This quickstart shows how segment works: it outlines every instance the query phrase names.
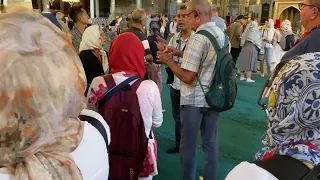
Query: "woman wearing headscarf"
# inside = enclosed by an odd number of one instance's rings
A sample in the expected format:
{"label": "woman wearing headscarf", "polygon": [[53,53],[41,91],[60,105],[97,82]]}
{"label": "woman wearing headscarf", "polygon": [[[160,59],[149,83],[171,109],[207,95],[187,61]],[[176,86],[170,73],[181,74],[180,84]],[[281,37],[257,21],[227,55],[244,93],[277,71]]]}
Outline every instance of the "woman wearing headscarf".
{"label": "woman wearing headscarf", "polygon": [[266,60],[267,66],[267,73],[270,74],[271,74],[271,62],[273,54],[273,42],[276,32],[275,28],[274,27],[274,21],[273,19],[269,19],[268,21],[267,28],[262,31],[262,34],[263,46],[265,49],[265,54],[263,58],[261,58],[260,65],[260,69],[261,75],[263,78],[265,74],[264,71],[264,63]]}
{"label": "woman wearing headscarf", "polygon": [[281,47],[284,51],[286,51],[290,50],[293,46],[295,41],[295,37],[293,32],[292,29],[291,22],[288,20],[284,20],[281,24],[280,31],[282,35],[279,43]]}
{"label": "woman wearing headscarf", "polygon": [[[239,57],[240,61],[239,72],[240,70],[240,80],[246,80],[246,82],[255,82],[255,81],[251,79],[251,75],[252,71],[257,71],[257,61],[259,52],[263,51],[262,42],[258,25],[259,24],[255,21],[251,21],[247,26],[245,31],[242,35],[241,37],[241,41],[240,45],[242,46],[242,49]],[[246,79],[244,76],[245,71],[246,73]]]}
{"label": "woman wearing headscarf", "polygon": [[88,86],[86,87],[89,87],[93,79],[104,74],[108,74],[109,72],[108,58],[106,52],[103,47],[106,42],[106,38],[104,32],[100,26],[98,25],[92,25],[85,30],[83,34],[79,49],[80,55],[79,55],[85,71],[87,79]]}
{"label": "woman wearing headscarf", "polygon": [[154,60],[153,63],[148,65],[147,67],[148,79],[152,80],[157,84],[160,94],[162,91],[162,78],[161,65],[157,63],[157,51],[159,51],[159,50],[156,43],[157,39],[157,38],[161,38],[160,35],[160,27],[158,22],[154,21],[153,20],[150,24],[150,28],[151,34],[148,38],[149,43],[150,45],[150,49]]}
{"label": "woman wearing headscarf", "polygon": [[[229,174],[225,180],[243,179],[250,180],[272,180],[281,179],[278,175],[286,176],[286,179],[295,180],[302,179],[302,176],[308,174],[308,172],[304,172],[305,168],[307,171],[320,164],[320,105],[319,101],[320,83],[320,63],[319,61],[320,53],[312,53],[299,56],[292,59],[280,69],[278,73],[274,75],[274,78],[270,78],[271,82],[269,87],[271,88],[265,96],[270,98],[267,110],[268,128],[266,132],[263,136],[262,142],[264,146],[256,155],[255,159],[259,160],[254,163],[243,162],[234,168]],[[272,163],[268,166],[273,167],[273,171],[277,171],[277,174],[273,172],[265,170],[263,164],[267,162]],[[286,166],[283,166],[283,157],[294,162]],[[292,170],[293,163],[297,163],[304,168]],[[280,156],[282,160],[278,159]]]}
{"label": "woman wearing headscarf", "polygon": [[[114,40],[112,42],[110,52],[110,64],[112,77],[116,85],[118,85],[133,75],[138,76],[143,79],[145,74],[144,55],[144,48],[139,39],[133,33],[123,33]],[[161,100],[159,91],[157,86],[152,80],[143,80],[141,83],[136,92],[138,98],[140,109],[144,124],[146,135],[148,138],[151,130],[152,137],[153,135],[152,130],[161,126],[163,119]],[[152,176],[158,175],[157,164],[157,148],[155,138],[148,140],[148,149],[141,173],[140,174],[139,179],[152,179]],[[98,111],[99,103],[108,92],[108,88],[103,76],[99,76],[94,79],[88,92],[87,101],[89,108]],[[122,50],[126,48],[126,52]]]}
{"label": "woman wearing headscarf", "polygon": [[[72,45],[60,30],[42,16],[23,8],[10,8],[5,14],[0,15],[0,52],[0,93],[1,98],[0,109],[0,116],[1,120],[0,127],[0,179],[21,180],[72,180],[91,179],[98,180],[107,179],[109,167],[107,150],[102,137],[96,129],[85,122],[80,121],[78,117],[80,113],[87,114],[84,109],[86,105],[84,95],[86,80],[83,68],[79,58]],[[89,139],[95,139],[94,143]],[[91,112],[98,116],[96,112]]]}

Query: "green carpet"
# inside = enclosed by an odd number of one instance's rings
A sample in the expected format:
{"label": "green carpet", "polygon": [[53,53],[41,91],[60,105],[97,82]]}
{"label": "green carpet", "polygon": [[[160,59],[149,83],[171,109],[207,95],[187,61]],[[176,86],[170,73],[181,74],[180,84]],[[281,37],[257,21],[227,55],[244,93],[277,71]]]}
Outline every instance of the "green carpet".
{"label": "green carpet", "polygon": [[[252,161],[255,154],[262,146],[261,141],[261,137],[267,126],[266,119],[264,113],[257,104],[258,98],[267,79],[253,74],[253,79],[257,81],[254,83],[238,82],[238,92],[236,105],[232,110],[222,113],[218,123],[219,133],[219,155],[218,178],[219,180],[223,180],[232,168],[242,161]],[[159,175],[153,178],[156,180],[177,180],[182,179],[182,171],[179,154],[170,155],[165,153],[166,150],[174,145],[175,141],[174,132],[174,121],[172,117],[169,90],[168,86],[165,84],[167,75],[162,66],[164,89],[163,87],[162,97],[163,109],[165,109],[162,127],[155,130],[155,135],[157,139],[159,152],[158,157],[158,165]],[[198,158],[197,175],[200,176],[202,171],[203,153],[201,146],[201,139],[199,136],[198,147]]]}

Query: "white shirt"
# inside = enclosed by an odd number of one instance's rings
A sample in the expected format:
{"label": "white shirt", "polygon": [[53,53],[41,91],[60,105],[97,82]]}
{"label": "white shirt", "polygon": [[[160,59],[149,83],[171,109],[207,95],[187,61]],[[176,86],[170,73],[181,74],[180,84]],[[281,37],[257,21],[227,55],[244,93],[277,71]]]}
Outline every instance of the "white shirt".
{"label": "white shirt", "polygon": [[[84,180],[103,180],[108,179],[109,175],[109,164],[108,153],[104,139],[100,133],[97,129],[87,122],[85,122],[84,135],[82,140],[77,149],[73,152],[71,154],[75,162],[81,171]],[[85,109],[80,114],[92,117],[98,120],[102,123],[106,130],[109,144],[111,140],[110,129],[108,125],[100,114],[94,111]]]}
{"label": "white shirt", "polygon": [[276,177],[264,169],[260,167],[255,164],[247,162],[241,162],[240,164],[236,166],[233,170],[231,170],[225,179],[226,180],[278,180]]}
{"label": "white shirt", "polygon": [[177,22],[173,21],[170,23],[170,28],[169,29],[171,34],[177,35],[175,34],[179,33],[177,31]]}
{"label": "white shirt", "polygon": [[[83,180],[104,180],[108,179],[109,175],[109,164],[108,153],[105,142],[102,136],[97,129],[87,122],[85,122],[84,133],[83,138],[79,145],[75,151],[71,153],[71,156],[80,170],[83,176]],[[107,133],[109,145],[111,140],[110,131],[109,127],[101,115],[93,111],[85,109],[81,113],[81,115],[85,115],[93,117],[101,122],[105,128]],[[0,180],[17,180],[14,176],[10,175],[6,168],[0,168]]]}
{"label": "white shirt", "polygon": [[[173,36],[170,41],[168,45],[176,48],[182,51],[186,48],[186,45],[190,37],[184,40],[183,39],[181,36],[181,32],[179,32],[179,33]],[[176,76],[174,74],[174,81],[172,85],[171,83],[171,86],[173,89],[180,90],[180,79]],[[181,65],[182,61],[183,58],[175,56],[174,55],[173,60],[179,64],[179,66]],[[194,34],[194,31],[192,31],[191,36]],[[177,42],[178,40],[179,42],[179,43]]]}

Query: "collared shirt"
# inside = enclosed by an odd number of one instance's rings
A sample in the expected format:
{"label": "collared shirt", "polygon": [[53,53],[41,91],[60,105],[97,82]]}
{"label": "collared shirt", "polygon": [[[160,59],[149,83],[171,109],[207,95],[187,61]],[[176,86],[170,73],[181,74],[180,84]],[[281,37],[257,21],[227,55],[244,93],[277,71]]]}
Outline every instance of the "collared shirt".
{"label": "collared shirt", "polygon": [[[183,60],[181,66],[181,68],[197,73],[197,75],[201,81],[205,92],[207,92],[213,80],[215,70],[216,58],[216,52],[212,44],[208,38],[202,35],[196,33],[189,38],[186,49],[184,53]],[[196,107],[209,107],[205,99],[205,96],[199,84],[197,76],[192,84],[187,84],[181,81],[181,105],[188,105]],[[201,25],[196,31],[205,30],[211,33],[217,40],[221,48],[224,46],[225,38],[225,34],[220,28],[216,26],[214,22],[209,22]]]}
{"label": "collared shirt", "polygon": [[215,22],[218,27],[222,30],[225,31],[225,26],[226,28],[225,23],[224,19],[222,19],[222,18],[218,16],[215,16],[211,18],[212,22]]}
{"label": "collared shirt", "polygon": [[[194,31],[192,31],[191,36],[188,38],[184,40],[183,40],[181,36],[181,32],[173,36],[169,42],[168,46],[172,46],[182,51],[185,50],[186,46],[187,43],[189,39],[194,33]],[[174,81],[172,85],[171,83],[171,87],[177,90],[180,90],[180,79],[176,76],[174,76]],[[176,62],[180,65],[181,65],[182,61],[183,58],[175,56],[174,55],[173,60]]]}
{"label": "collared shirt", "polygon": [[70,33],[72,37],[72,43],[75,48],[79,54],[79,50],[80,44],[82,40],[82,34],[76,27],[75,25],[72,30],[71,29]]}

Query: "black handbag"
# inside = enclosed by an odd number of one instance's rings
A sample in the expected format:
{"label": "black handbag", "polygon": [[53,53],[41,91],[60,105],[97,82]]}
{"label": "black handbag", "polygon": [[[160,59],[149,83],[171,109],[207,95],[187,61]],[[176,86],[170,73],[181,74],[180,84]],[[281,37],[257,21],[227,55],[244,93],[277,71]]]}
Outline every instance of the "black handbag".
{"label": "black handbag", "polygon": [[165,69],[168,75],[166,84],[173,84],[174,80],[174,74],[170,68],[168,67],[165,68]]}

